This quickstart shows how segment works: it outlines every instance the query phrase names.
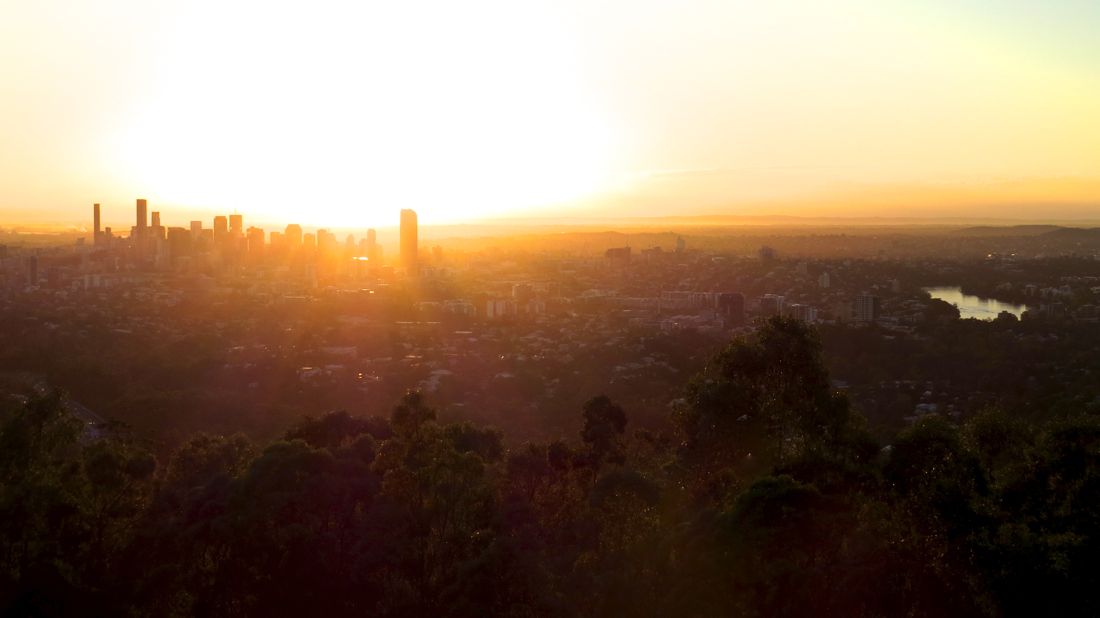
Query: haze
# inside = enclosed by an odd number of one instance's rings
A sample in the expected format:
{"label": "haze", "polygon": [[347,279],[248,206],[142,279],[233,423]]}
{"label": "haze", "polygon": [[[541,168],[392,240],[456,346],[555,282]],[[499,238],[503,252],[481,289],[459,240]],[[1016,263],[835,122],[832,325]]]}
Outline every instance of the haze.
{"label": "haze", "polygon": [[7,2],[0,10],[0,207],[3,222],[84,222],[91,202],[105,204],[105,222],[129,221],[137,195],[180,218],[236,209],[252,219],[346,226],[386,223],[399,208],[416,208],[426,224],[502,217],[772,214],[1013,217],[1028,219],[1092,217],[1100,200],[1100,44],[1095,36],[1100,6],[1090,2],[617,2],[248,2],[107,0],[96,2]]}

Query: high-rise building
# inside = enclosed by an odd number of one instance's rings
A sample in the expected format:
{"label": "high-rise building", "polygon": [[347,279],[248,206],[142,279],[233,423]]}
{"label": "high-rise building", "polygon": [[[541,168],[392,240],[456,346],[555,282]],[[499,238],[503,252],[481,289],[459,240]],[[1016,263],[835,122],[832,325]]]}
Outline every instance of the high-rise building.
{"label": "high-rise building", "polygon": [[229,229],[230,233],[233,238],[240,238],[244,236],[243,220],[243,216],[239,214],[231,214],[229,217]]}
{"label": "high-rise building", "polygon": [[213,222],[213,230],[214,240],[216,243],[224,241],[228,237],[229,233],[228,222],[226,216],[215,216]]}
{"label": "high-rise building", "polygon": [[143,236],[148,226],[147,207],[147,200],[139,197],[136,201],[136,228],[138,236]]}
{"label": "high-rise building", "polygon": [[418,252],[418,223],[417,214],[412,209],[402,209],[400,215],[400,254],[402,266],[411,274],[415,274],[417,270]]}
{"label": "high-rise building", "polygon": [[166,242],[171,260],[175,261],[190,254],[192,245],[192,235],[190,230],[180,227],[169,227],[166,232]]}
{"label": "high-rise building", "polygon": [[785,297],[781,295],[770,294],[766,294],[759,299],[760,313],[765,316],[773,316],[782,314],[785,306]]}
{"label": "high-rise building", "polygon": [[247,246],[249,254],[256,256],[262,255],[265,243],[265,233],[263,229],[254,227],[249,227],[247,233]]}
{"label": "high-rise building", "polygon": [[301,226],[297,224],[288,224],[285,229],[284,234],[284,238],[287,248],[293,250],[297,249],[302,246],[303,235]]}
{"label": "high-rise building", "polygon": [[811,323],[816,322],[818,314],[816,308],[807,304],[795,303],[787,306],[787,313],[789,317],[806,322]]}
{"label": "high-rise building", "polygon": [[610,248],[605,251],[605,258],[608,264],[615,266],[628,266],[631,260],[631,247],[627,246],[628,247],[614,248]]}
{"label": "high-rise building", "polygon": [[38,281],[39,259],[37,255],[31,255],[27,260],[26,264],[27,268],[27,278],[29,282],[29,285],[37,285]]}
{"label": "high-rise building", "polygon": [[93,244],[99,244],[101,236],[101,208],[99,203],[95,203],[93,206],[93,225],[94,229],[93,238]]}
{"label": "high-rise building", "polygon": [[190,222],[190,231],[192,235],[192,241],[198,242],[201,238],[203,229],[201,220],[194,220]]}
{"label": "high-rise building", "polygon": [[876,296],[863,294],[856,297],[852,304],[852,316],[856,321],[865,322],[874,322],[878,318],[880,309],[880,299]]}
{"label": "high-rise building", "polygon": [[325,229],[319,229],[316,233],[316,238],[317,248],[320,253],[324,255],[331,255],[335,254],[337,247],[337,240],[335,234],[332,233]]}
{"label": "high-rise building", "polygon": [[151,236],[154,238],[161,239],[165,238],[165,228],[161,226],[160,211],[153,211],[151,214],[151,223],[149,231]]}
{"label": "high-rise building", "polygon": [[745,300],[742,294],[734,292],[718,294],[716,301],[716,307],[718,315],[723,318],[727,326],[741,325],[744,321],[744,316]]}
{"label": "high-rise building", "polygon": [[366,247],[365,255],[368,259],[368,261],[376,265],[380,265],[380,253],[378,249],[376,229],[371,228],[367,230],[365,239]]}

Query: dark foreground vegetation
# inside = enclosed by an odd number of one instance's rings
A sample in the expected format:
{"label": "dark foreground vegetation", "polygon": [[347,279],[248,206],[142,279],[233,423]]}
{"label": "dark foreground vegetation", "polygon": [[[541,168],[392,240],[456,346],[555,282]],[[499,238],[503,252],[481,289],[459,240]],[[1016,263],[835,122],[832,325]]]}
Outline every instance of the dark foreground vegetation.
{"label": "dark foreground vegetation", "polygon": [[601,395],[583,405],[580,439],[505,448],[501,433],[468,423],[443,425],[418,393],[406,394],[386,420],[334,413],[301,421],[276,442],[259,446],[240,436],[196,436],[161,462],[123,429],[96,438],[67,413],[55,393],[3,411],[0,442],[0,602],[10,615],[733,616],[1100,615],[1100,421],[1084,411],[1049,422],[1019,420],[992,409],[959,425],[931,414],[884,446],[874,441],[844,396],[831,389],[816,335],[800,322],[774,318],[750,339],[735,341],[688,384],[670,436],[632,430],[626,410]]}

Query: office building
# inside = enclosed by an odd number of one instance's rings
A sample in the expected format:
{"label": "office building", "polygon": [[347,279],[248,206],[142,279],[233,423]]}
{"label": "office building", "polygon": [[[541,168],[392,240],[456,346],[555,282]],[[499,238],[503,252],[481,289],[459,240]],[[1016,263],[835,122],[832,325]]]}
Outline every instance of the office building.
{"label": "office building", "polygon": [[197,242],[201,239],[203,227],[202,226],[202,222],[194,220],[190,222],[190,230],[192,237],[193,241]]}
{"label": "office building", "polygon": [[787,311],[788,316],[795,319],[810,323],[816,322],[818,317],[816,308],[807,304],[795,303],[788,306]]}
{"label": "office building", "polygon": [[244,236],[243,216],[239,214],[231,214],[229,217],[229,229],[230,233],[233,238],[240,238]]}
{"label": "office building", "polygon": [[759,301],[760,313],[765,316],[774,316],[782,314],[785,306],[785,297],[780,295],[770,294],[765,294]]}
{"label": "office building", "polygon": [[365,242],[365,255],[368,259],[368,261],[373,263],[376,265],[380,265],[381,259],[377,238],[376,230],[372,228],[367,230]]}
{"label": "office building", "polygon": [[218,243],[222,242],[228,238],[229,234],[228,222],[226,216],[215,216],[213,222],[213,231],[214,241]]}
{"label": "office building", "polygon": [[727,327],[743,324],[744,320],[745,300],[743,295],[739,293],[732,292],[728,293],[721,293],[717,295],[716,306],[718,316],[723,319]]}
{"label": "office building", "polygon": [[614,248],[610,248],[605,251],[605,256],[607,263],[613,266],[625,266],[629,264],[631,260],[631,247],[627,246],[628,247]]}
{"label": "office building", "polygon": [[297,224],[288,224],[285,229],[283,236],[283,240],[288,249],[295,250],[301,247],[303,239],[303,234],[301,226]]}
{"label": "office building", "polygon": [[160,215],[160,211],[153,211],[151,214],[151,224],[149,229],[150,237],[158,239],[165,239],[165,229],[161,224]]}
{"label": "office building", "polygon": [[400,215],[400,255],[402,265],[408,273],[413,274],[417,273],[418,251],[418,225],[417,214],[412,209],[402,209]]}
{"label": "office building", "polygon": [[37,285],[38,281],[39,263],[39,259],[37,255],[32,255],[26,260],[27,280],[31,286]]}
{"label": "office building", "polygon": [[249,227],[247,233],[247,249],[249,254],[255,256],[261,256],[264,250],[265,238],[265,233],[263,229],[254,227]]}
{"label": "office building", "polygon": [[136,200],[136,234],[139,236],[143,236],[148,226],[147,207],[147,200],[140,198]]}
{"label": "office building", "polygon": [[319,252],[325,255],[335,255],[338,244],[335,234],[332,233],[325,229],[319,229],[316,233],[316,238],[317,248]]}
{"label": "office building", "polygon": [[876,296],[863,294],[856,297],[852,304],[852,316],[854,320],[861,322],[875,322],[879,316],[880,306],[880,299]]}
{"label": "office building", "polygon": [[99,203],[95,203],[93,206],[93,226],[94,230],[93,235],[93,244],[99,244],[101,236],[101,208]]}
{"label": "office building", "polygon": [[171,227],[166,230],[167,245],[171,261],[175,261],[180,258],[191,254],[192,250],[192,233],[188,229],[180,227]]}

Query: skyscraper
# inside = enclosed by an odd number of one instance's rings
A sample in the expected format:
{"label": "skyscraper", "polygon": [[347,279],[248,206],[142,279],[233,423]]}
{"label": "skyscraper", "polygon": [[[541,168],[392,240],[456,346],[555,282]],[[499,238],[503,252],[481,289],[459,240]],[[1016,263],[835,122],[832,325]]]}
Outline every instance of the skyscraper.
{"label": "skyscraper", "polygon": [[411,274],[415,274],[417,270],[418,248],[418,225],[417,214],[412,209],[402,209],[400,215],[400,254],[402,266]]}
{"label": "skyscraper", "polygon": [[303,238],[303,234],[301,226],[297,224],[288,224],[284,231],[285,240],[288,248],[292,250],[298,249],[302,244]]}
{"label": "skyscraper", "polygon": [[93,223],[94,227],[93,244],[99,244],[101,236],[101,210],[99,202],[93,205]]}
{"label": "skyscraper", "polygon": [[159,239],[165,239],[165,229],[161,224],[159,211],[153,211],[151,214],[151,223],[149,231],[151,237]]}
{"label": "skyscraper", "polygon": [[243,220],[243,216],[239,214],[231,214],[229,217],[229,227],[230,233],[233,238],[239,238],[244,235]]}
{"label": "skyscraper", "polygon": [[261,256],[264,250],[265,240],[265,234],[263,229],[254,227],[250,227],[247,232],[247,247],[249,254],[255,257]]}
{"label": "skyscraper", "polygon": [[27,268],[27,278],[29,282],[29,285],[37,285],[38,281],[38,275],[39,259],[37,255],[31,255],[27,260],[26,264]]}
{"label": "skyscraper", "polygon": [[376,229],[371,228],[366,231],[365,246],[365,255],[372,264],[376,266],[380,266],[380,255],[378,249]]}
{"label": "skyscraper", "polygon": [[228,237],[229,231],[227,219],[225,216],[215,216],[213,222],[213,234],[215,243],[223,241]]}
{"label": "skyscraper", "polygon": [[136,231],[139,236],[144,236],[148,224],[147,211],[147,200],[139,197],[136,201]]}

